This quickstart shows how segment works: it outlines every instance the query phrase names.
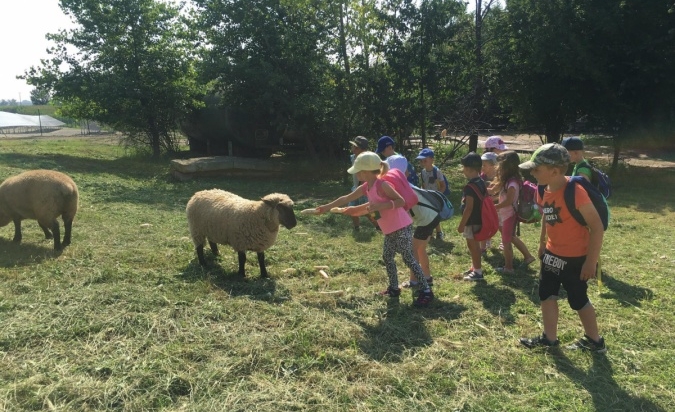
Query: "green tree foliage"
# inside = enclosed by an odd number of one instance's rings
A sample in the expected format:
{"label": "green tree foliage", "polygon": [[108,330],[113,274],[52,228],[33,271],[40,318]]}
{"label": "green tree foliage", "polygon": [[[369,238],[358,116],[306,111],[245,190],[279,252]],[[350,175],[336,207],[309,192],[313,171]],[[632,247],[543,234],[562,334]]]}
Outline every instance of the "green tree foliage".
{"label": "green tree foliage", "polygon": [[91,119],[107,124],[128,135],[131,143],[149,148],[154,156],[159,156],[162,150],[171,152],[177,150],[177,140],[174,133],[178,121],[192,108],[199,105],[200,89],[196,81],[197,75],[192,63],[193,48],[177,8],[156,0],[111,0],[104,2],[96,0],[60,0],[61,9],[80,25],[75,29],[47,36],[57,44],[49,51],[51,58],[43,61],[41,66],[27,71],[25,77],[29,83],[39,88],[53,91],[53,98],[62,104],[62,114],[75,118]]}
{"label": "green tree foliage", "polygon": [[35,88],[30,92],[30,96],[31,102],[35,105],[44,105],[48,104],[51,98],[49,91],[45,89],[41,88]]}

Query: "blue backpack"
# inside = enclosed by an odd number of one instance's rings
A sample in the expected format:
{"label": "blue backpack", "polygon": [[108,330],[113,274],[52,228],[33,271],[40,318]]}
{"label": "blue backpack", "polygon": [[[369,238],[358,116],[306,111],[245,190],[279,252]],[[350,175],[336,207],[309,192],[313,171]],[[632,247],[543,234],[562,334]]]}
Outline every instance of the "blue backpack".
{"label": "blue backpack", "polygon": [[[450,186],[447,179],[445,175],[443,175],[443,177],[445,185],[445,190],[442,192],[446,197],[451,195],[450,188]],[[435,166],[433,168],[433,175],[434,179],[437,179],[437,174],[438,168],[439,167]]]}
{"label": "blue backpack", "polygon": [[[609,224],[610,214],[609,207],[605,198],[598,188],[582,176],[572,176],[564,190],[564,198],[566,206],[576,221],[583,226],[587,226],[586,221],[576,207],[575,198],[575,184],[581,185],[587,193],[598,213],[602,222],[603,229],[607,230]],[[543,199],[545,186],[538,186],[539,197]]]}
{"label": "blue backpack", "polygon": [[585,160],[576,167],[588,167],[591,171],[591,182],[600,192],[607,200],[610,197],[612,192],[611,181],[608,175],[604,172],[587,161]]}
{"label": "blue backpack", "polygon": [[439,214],[441,221],[449,219],[454,216],[454,208],[450,201],[440,191],[422,189],[416,186],[412,186],[413,190],[418,196],[420,198],[425,200],[428,204],[422,202],[418,202],[418,206],[426,207],[433,210]]}
{"label": "blue backpack", "polygon": [[408,175],[407,178],[408,182],[412,185],[417,186],[419,185],[419,179],[415,170],[414,166],[409,162],[408,161],[407,168]]}

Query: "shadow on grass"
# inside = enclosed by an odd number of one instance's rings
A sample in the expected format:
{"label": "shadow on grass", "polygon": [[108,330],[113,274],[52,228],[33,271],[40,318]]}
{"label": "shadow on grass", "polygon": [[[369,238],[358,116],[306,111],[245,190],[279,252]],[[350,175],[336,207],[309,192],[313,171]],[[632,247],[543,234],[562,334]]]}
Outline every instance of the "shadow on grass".
{"label": "shadow on grass", "polygon": [[9,239],[0,237],[0,267],[8,268],[18,266],[26,266],[42,262],[42,261],[55,258],[61,255],[62,251],[53,251],[53,240],[50,240],[49,246],[40,246],[32,243],[24,237],[21,243],[16,243]]}
{"label": "shadow on grass", "polygon": [[180,278],[187,282],[192,282],[207,281],[214,287],[223,291],[234,297],[239,296],[246,296],[253,300],[258,300],[273,303],[278,303],[286,300],[286,298],[282,299],[276,296],[277,287],[276,282],[273,277],[261,278],[256,266],[250,265],[247,261],[246,273],[246,277],[241,277],[237,271],[228,271],[223,268],[215,257],[209,253],[206,253],[207,266],[203,268],[195,257],[180,273]]}
{"label": "shadow on grass", "polygon": [[484,282],[475,282],[471,291],[482,303],[484,308],[489,312],[495,316],[499,316],[505,324],[515,324],[516,317],[511,312],[511,308],[516,302],[516,297],[514,292],[509,288],[491,284]]}
{"label": "shadow on grass", "polygon": [[605,274],[602,279],[604,288],[600,296],[603,298],[614,299],[624,306],[641,306],[641,301],[653,299],[654,295],[653,290],[638,286],[632,285],[615,278],[609,277]]}
{"label": "shadow on grass", "polygon": [[591,395],[595,411],[665,411],[665,409],[655,404],[651,400],[633,396],[620,387],[614,379],[612,366],[606,355],[593,354],[593,363],[587,372],[577,367],[561,352],[557,352],[553,358],[556,364],[557,369],[578,385],[584,388]]}
{"label": "shadow on grass", "polygon": [[[392,299],[381,297],[373,297],[372,299],[338,300],[336,314],[341,315],[349,321],[360,326],[366,337],[358,342],[360,350],[370,358],[377,361],[400,362],[409,356],[408,352],[412,349],[430,345],[433,340],[424,323],[424,319],[438,319],[453,320],[459,318],[467,307],[455,303],[436,300],[427,308],[416,308],[412,306],[413,299],[411,291],[404,290],[398,299]],[[360,309],[373,304],[373,300],[386,299],[386,308],[378,309],[377,321],[373,322],[373,316],[365,316]],[[317,307],[317,309],[325,310],[325,307]]]}

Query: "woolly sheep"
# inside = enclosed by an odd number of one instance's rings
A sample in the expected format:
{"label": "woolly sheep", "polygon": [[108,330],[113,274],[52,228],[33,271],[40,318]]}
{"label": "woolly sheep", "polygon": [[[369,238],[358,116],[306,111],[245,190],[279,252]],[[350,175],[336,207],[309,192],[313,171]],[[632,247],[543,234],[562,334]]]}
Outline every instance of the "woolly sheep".
{"label": "woolly sheep", "polygon": [[[21,221],[25,219],[32,219],[37,220],[45,235],[46,239],[54,238],[54,250],[58,251],[67,246],[71,243],[71,235],[72,223],[77,211],[79,194],[75,182],[68,176],[59,172],[47,170],[32,170],[6,179],[0,186],[0,228],[13,221],[15,228],[14,242],[20,243],[22,239],[21,226]],[[61,243],[58,219],[60,215],[64,221],[64,236]]]}
{"label": "woolly sheep", "polygon": [[264,260],[264,251],[273,245],[277,237],[280,224],[291,230],[297,223],[293,208],[293,201],[285,194],[274,193],[266,195],[259,201],[248,200],[232,193],[217,189],[196,192],[187,204],[186,210],[190,234],[196,249],[199,262],[203,267],[207,264],[204,255],[204,244],[208,240],[211,251],[214,255],[218,255],[218,244],[230,245],[238,253],[239,269],[239,276],[245,276],[246,250],[257,252],[261,278],[268,276]]}

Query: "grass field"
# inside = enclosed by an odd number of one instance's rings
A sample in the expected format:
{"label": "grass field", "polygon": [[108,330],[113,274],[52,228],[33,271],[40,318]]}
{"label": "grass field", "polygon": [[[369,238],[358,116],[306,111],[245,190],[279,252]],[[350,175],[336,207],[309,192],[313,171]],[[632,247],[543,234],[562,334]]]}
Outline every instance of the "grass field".
{"label": "grass field", "polygon": [[[382,235],[367,227],[354,233],[346,216],[298,216],[298,226],[291,230],[281,229],[277,244],[266,253],[270,279],[259,279],[255,254],[249,254],[246,279],[238,278],[236,254],[224,246],[207,270],[200,269],[188,234],[184,206],[195,191],[219,187],[252,199],[277,190],[292,196],[299,210],[325,202],[347,191],[343,172],[331,178],[317,178],[308,164],[291,179],[210,178],[178,183],[169,176],[167,162],[125,156],[122,148],[101,139],[0,141],[0,180],[29,169],[44,168],[65,171],[78,183],[81,206],[73,227],[73,244],[57,255],[35,221],[25,221],[22,245],[12,244],[13,225],[0,228],[0,411],[44,410],[309,411],[395,410],[402,411],[670,411],[675,403],[674,341],[675,238],[672,234],[675,217],[675,175],[672,170],[622,169],[614,178],[616,189],[610,201],[612,217],[602,253],[606,274],[601,292],[594,280],[589,288],[609,350],[604,357],[564,350],[549,353],[518,347],[517,338],[541,333],[536,267],[522,268],[514,275],[500,275],[490,268],[502,264],[496,248],[486,261],[486,282],[471,285],[453,277],[471,265],[465,244],[456,232],[457,218],[444,222],[446,241],[432,241],[430,249],[437,301],[428,309],[414,309],[409,291],[397,303],[374,295],[387,286],[381,255]],[[567,345],[583,333],[577,317],[562,300],[559,338]],[[446,166],[456,206],[462,182],[457,163]],[[535,246],[539,229],[529,224],[521,234],[528,245]],[[313,266],[329,265],[327,281]],[[407,275],[404,265],[398,264],[402,281]]]}

